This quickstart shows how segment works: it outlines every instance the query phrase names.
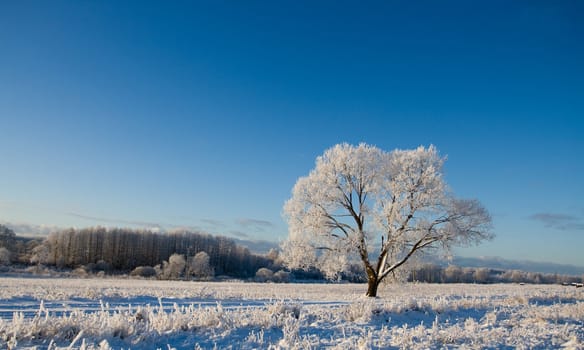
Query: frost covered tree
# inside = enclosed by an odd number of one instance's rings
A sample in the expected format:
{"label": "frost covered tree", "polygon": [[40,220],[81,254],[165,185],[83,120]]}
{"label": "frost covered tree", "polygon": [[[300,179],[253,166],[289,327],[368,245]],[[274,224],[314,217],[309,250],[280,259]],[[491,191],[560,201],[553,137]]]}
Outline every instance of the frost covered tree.
{"label": "frost covered tree", "polygon": [[0,265],[10,265],[11,261],[11,253],[8,249],[4,247],[0,247]]}
{"label": "frost covered tree", "polygon": [[184,256],[180,254],[174,254],[169,257],[168,262],[164,261],[163,273],[164,277],[168,279],[178,279],[181,275],[185,269],[186,263]]}
{"label": "frost covered tree", "polygon": [[214,276],[214,270],[210,263],[210,259],[209,255],[205,252],[201,251],[194,256],[191,260],[189,268],[189,273],[198,278],[210,278]]}
{"label": "frost covered tree", "polygon": [[5,226],[0,224],[0,247],[4,247],[10,251],[13,251],[14,247],[16,243],[16,236],[13,230]]}
{"label": "frost covered tree", "polygon": [[395,272],[411,258],[421,252],[439,249],[447,253],[452,246],[473,244],[492,237],[490,216],[486,209],[476,200],[457,199],[450,193],[443,178],[442,169],[445,158],[441,157],[434,146],[388,152],[366,144],[357,145],[339,144],[325,151],[323,155],[317,158],[315,167],[307,176],[299,178],[293,189],[291,198],[284,205],[284,215],[288,223],[289,236],[282,244],[282,259],[289,268],[303,268],[318,267],[330,278],[337,278],[351,263],[358,261],[363,265],[368,281],[367,296],[376,297],[379,283]]}
{"label": "frost covered tree", "polygon": [[32,255],[29,261],[33,264],[45,264],[49,261],[50,257],[50,247],[46,244],[40,244],[38,245],[32,249]]}

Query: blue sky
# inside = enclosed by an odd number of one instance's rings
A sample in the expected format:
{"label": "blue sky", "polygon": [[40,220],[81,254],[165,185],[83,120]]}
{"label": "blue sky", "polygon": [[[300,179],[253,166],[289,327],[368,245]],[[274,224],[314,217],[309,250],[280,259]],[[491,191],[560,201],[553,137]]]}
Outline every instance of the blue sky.
{"label": "blue sky", "polygon": [[496,239],[479,247],[457,251],[464,256],[491,256],[584,265],[584,186],[582,182],[584,170],[584,3],[577,1],[423,1],[344,2],[334,1],[231,2],[67,1],[3,1],[0,10],[0,221],[14,224],[57,226],[139,226],[186,227],[247,239],[281,240],[288,232],[280,212],[297,178],[308,174],[317,156],[337,142],[370,143],[387,150],[433,144],[448,158],[445,168],[446,179],[456,195],[479,199],[493,213]]}

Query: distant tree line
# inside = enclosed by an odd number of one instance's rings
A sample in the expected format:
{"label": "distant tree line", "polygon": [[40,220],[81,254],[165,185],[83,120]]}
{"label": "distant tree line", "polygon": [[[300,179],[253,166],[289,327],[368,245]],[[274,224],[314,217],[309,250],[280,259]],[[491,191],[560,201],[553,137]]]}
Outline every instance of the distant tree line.
{"label": "distant tree line", "polygon": [[[509,283],[548,284],[563,284],[580,283],[584,282],[584,275],[581,277],[558,274],[546,274],[534,272],[527,272],[519,270],[508,270],[494,269],[483,267],[461,267],[453,265],[446,266],[442,266],[434,264],[418,264],[418,266],[403,271],[398,275],[393,275],[389,282],[411,282],[434,283],[476,283],[480,284]],[[350,266],[338,279],[354,283],[363,283],[367,282],[363,275],[361,266],[355,264]],[[316,269],[309,271],[295,270],[291,271],[296,279],[307,280],[314,280],[325,279],[324,273]]]}
{"label": "distant tree line", "polygon": [[452,265],[445,267],[432,264],[427,264],[412,270],[406,280],[411,281],[433,283],[479,283],[483,284],[494,283],[518,283],[541,284],[560,284],[581,282],[584,278],[559,274],[546,274],[516,270],[502,270],[486,268],[460,267]]}
{"label": "distant tree line", "polygon": [[[257,281],[286,282],[297,280],[308,281],[321,281],[325,279],[324,273],[315,267],[307,271],[301,270],[284,271],[279,251],[274,249],[264,255],[252,254],[249,249],[236,244],[231,238],[184,231],[164,233],[133,229],[96,227],[81,229],[67,229],[54,232],[45,238],[25,238],[16,236],[13,230],[0,224],[0,266],[5,268],[11,264],[52,266],[61,269],[69,269],[81,274],[90,273],[128,273],[133,276],[154,277],[165,279],[207,279],[223,275],[235,278],[253,279]],[[452,265],[445,267],[432,264],[423,264],[405,271],[393,280],[433,283],[531,283],[556,284],[582,282],[584,278],[555,274],[545,274],[515,270],[502,270],[483,268],[460,267]],[[339,280],[364,284],[362,266],[355,264],[339,275]]]}
{"label": "distant tree line", "polygon": [[[71,228],[51,233],[47,238],[41,241],[35,241],[22,251],[16,251],[17,239],[13,232],[5,226],[0,225],[0,245],[10,252],[10,261],[22,263],[27,262],[72,269],[84,266],[100,270],[128,272],[138,267],[155,267],[159,265],[162,270],[165,263],[170,265],[170,258],[174,255],[182,256],[185,265],[191,266],[190,271],[201,273],[193,263],[204,261],[207,265],[205,274],[212,270],[214,274],[245,278],[255,276],[256,270],[270,265],[270,261],[267,257],[251,253],[248,248],[236,244],[233,240],[226,237],[185,231],[177,231],[169,233],[162,233],[136,229],[95,227],[80,229]],[[175,256],[173,266],[181,265]],[[195,258],[201,251],[206,254]]]}

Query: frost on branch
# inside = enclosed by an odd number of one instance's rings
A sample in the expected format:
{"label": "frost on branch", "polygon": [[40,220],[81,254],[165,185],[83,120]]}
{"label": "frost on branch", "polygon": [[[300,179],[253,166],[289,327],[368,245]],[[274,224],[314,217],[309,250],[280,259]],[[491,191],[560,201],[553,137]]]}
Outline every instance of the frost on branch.
{"label": "frost on branch", "polygon": [[434,146],[388,152],[366,144],[356,146],[341,144],[333,147],[317,158],[315,168],[305,177],[301,177],[293,188],[292,196],[284,205],[284,213],[289,225],[289,238],[282,244],[284,262],[291,268],[301,268],[318,267],[330,277],[334,278],[353,262],[359,261],[363,264],[369,283],[368,295],[374,296],[381,281],[420,252],[439,248],[448,251],[451,246],[473,244],[492,237],[490,231],[490,216],[477,200],[458,200],[448,191],[442,175],[444,160]]}

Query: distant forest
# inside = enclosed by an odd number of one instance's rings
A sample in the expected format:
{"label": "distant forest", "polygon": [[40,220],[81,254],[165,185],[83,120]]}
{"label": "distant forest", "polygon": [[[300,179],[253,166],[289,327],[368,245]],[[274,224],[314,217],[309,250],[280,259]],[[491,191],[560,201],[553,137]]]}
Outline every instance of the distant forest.
{"label": "distant forest", "polygon": [[96,227],[80,229],[67,229],[51,233],[44,240],[25,239],[19,238],[7,227],[0,225],[0,246],[10,253],[8,258],[4,258],[5,262],[25,264],[38,264],[71,269],[89,266],[91,271],[96,269],[111,273],[129,272],[139,267],[154,267],[168,263],[172,255],[181,255],[185,260],[185,265],[199,253],[204,252],[209,257],[207,262],[216,274],[244,278],[255,276],[256,270],[271,266],[271,261],[267,257],[251,253],[248,248],[237,245],[233,240],[226,237],[183,231],[184,232],[161,233],[134,229]]}
{"label": "distant forest", "polygon": [[[46,271],[38,267],[72,271],[76,274],[123,274],[164,279],[189,279],[194,278],[215,279],[220,276],[261,281],[284,282],[295,280],[324,280],[324,276],[316,266],[309,271],[297,270],[286,272],[278,257],[278,252],[273,250],[264,255],[251,253],[249,249],[237,244],[230,238],[186,231],[163,233],[135,229],[95,227],[80,229],[66,229],[50,233],[46,238],[35,239],[19,237],[8,227],[0,224],[0,271],[8,272],[11,265],[29,266],[29,271],[40,273]],[[450,266],[444,267],[432,264],[424,264],[406,273],[402,280],[433,283],[531,283],[558,284],[582,283],[584,278],[557,274],[545,274],[515,270],[504,270]],[[355,264],[341,276],[341,280],[352,282],[367,282],[361,266]]]}

